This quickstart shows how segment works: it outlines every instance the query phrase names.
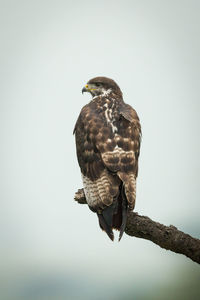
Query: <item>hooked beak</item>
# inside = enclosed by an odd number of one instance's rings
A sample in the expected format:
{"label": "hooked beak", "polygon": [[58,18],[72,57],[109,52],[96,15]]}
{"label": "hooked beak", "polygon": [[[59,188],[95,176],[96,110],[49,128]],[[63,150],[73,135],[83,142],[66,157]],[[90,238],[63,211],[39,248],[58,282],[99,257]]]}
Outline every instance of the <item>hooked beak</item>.
{"label": "hooked beak", "polygon": [[83,87],[82,91],[82,95],[84,92],[88,92],[88,84],[87,84]]}
{"label": "hooked beak", "polygon": [[85,88],[87,87],[83,87],[82,91],[82,95],[83,93],[89,91]]}

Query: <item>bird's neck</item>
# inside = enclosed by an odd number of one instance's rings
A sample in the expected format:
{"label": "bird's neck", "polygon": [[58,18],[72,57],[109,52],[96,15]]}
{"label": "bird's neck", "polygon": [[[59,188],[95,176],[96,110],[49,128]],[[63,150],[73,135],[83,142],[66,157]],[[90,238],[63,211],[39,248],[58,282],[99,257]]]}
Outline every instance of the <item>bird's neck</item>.
{"label": "bird's neck", "polygon": [[94,89],[91,93],[93,97],[92,100],[97,98],[98,97],[103,97],[108,96],[112,93],[112,89],[108,89],[108,90],[103,89],[100,94],[99,91],[97,94],[95,90]]}
{"label": "bird's neck", "polygon": [[120,103],[118,102],[123,102],[122,92],[118,93],[117,92],[112,90],[113,89],[108,89],[110,90],[104,90],[101,94],[97,95],[93,95],[92,102],[95,101],[99,102],[100,101],[105,102],[103,101],[110,102],[115,102]]}

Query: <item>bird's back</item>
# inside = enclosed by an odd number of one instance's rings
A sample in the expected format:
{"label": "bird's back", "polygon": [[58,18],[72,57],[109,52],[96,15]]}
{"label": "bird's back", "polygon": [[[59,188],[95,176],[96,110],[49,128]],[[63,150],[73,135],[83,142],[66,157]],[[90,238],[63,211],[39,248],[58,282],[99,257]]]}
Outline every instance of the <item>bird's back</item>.
{"label": "bird's back", "polygon": [[100,226],[105,230],[111,239],[113,239],[112,228],[120,229],[120,239],[126,225],[127,209],[132,210],[135,204],[136,188],[136,180],[138,169],[138,158],[139,154],[141,130],[139,120],[135,110],[123,102],[122,97],[118,97],[112,93],[94,98],[90,103],[83,107],[76,124],[75,129],[77,155],[82,174],[85,196],[90,209],[98,214]]}

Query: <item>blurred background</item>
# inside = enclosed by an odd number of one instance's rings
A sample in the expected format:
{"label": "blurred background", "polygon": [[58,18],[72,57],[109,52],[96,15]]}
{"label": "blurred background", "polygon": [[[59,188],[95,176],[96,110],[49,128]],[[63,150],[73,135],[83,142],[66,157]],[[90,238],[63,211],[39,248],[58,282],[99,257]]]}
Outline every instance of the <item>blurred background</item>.
{"label": "blurred background", "polygon": [[0,0],[1,55],[0,82],[0,125],[1,131],[0,166],[0,300],[22,300],[125,299],[200,299],[200,270],[198,265],[184,256],[167,251],[148,241],[124,235],[120,243],[111,241],[99,228],[97,218],[86,206],[77,204],[73,199],[77,189],[83,187],[76,157],[73,128],[82,106],[90,101],[90,94],[81,95],[81,89],[88,80],[96,76],[106,76],[115,80],[122,89],[125,101],[136,109],[141,121],[143,133],[137,189],[136,211],[166,225],[172,224],[182,231],[199,238],[200,217],[199,186],[200,159],[199,127],[200,123],[199,79],[200,61],[200,2],[193,0],[173,0],[166,1],[152,0],[94,1],[40,0],[28,1]]}

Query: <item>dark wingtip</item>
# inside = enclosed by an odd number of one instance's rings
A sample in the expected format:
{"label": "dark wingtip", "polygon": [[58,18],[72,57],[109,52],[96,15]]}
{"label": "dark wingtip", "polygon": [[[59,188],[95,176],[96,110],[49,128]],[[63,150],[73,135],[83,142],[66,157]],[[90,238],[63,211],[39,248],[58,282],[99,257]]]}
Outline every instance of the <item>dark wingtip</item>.
{"label": "dark wingtip", "polygon": [[114,241],[114,235],[112,229],[108,228],[110,229],[106,228],[105,230],[105,228],[103,229],[111,240],[112,241]]}
{"label": "dark wingtip", "polygon": [[122,237],[125,230],[127,217],[127,211],[124,217],[123,215],[123,222],[120,229],[120,232],[118,241],[120,241]]}
{"label": "dark wingtip", "polygon": [[118,241],[119,243],[123,235],[124,231],[121,232],[120,230],[120,233]]}
{"label": "dark wingtip", "polygon": [[127,205],[126,194],[125,196],[124,186],[122,189],[122,223],[120,229],[119,240],[117,241],[120,241],[122,237],[126,227],[127,217],[128,210]]}
{"label": "dark wingtip", "polygon": [[114,240],[114,234],[113,233],[111,234],[106,232],[109,237],[113,242]]}
{"label": "dark wingtip", "polygon": [[99,214],[97,213],[99,220],[100,228],[101,226],[102,230],[104,230],[108,236],[112,241],[114,240],[114,236],[111,226],[108,225],[105,220],[102,214]]}

